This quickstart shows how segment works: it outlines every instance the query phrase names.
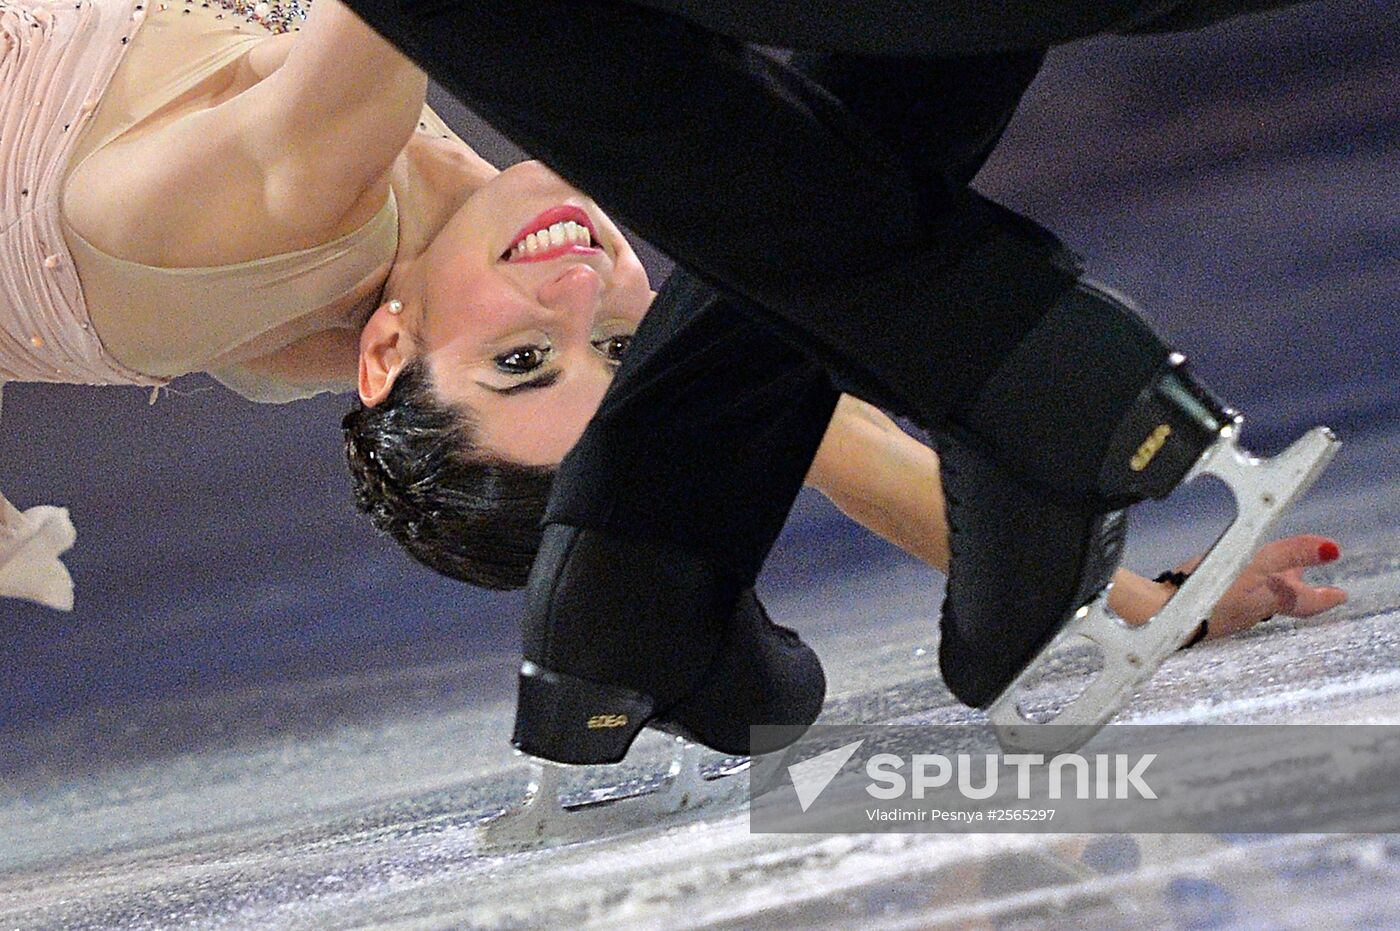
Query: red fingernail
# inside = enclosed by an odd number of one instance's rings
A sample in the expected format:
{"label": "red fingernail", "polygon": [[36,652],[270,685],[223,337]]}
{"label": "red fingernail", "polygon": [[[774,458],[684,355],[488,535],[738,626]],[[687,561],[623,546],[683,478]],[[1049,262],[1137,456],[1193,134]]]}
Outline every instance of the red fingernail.
{"label": "red fingernail", "polygon": [[1340,551],[1338,546],[1334,543],[1329,541],[1320,545],[1319,550],[1319,557],[1322,562],[1331,562],[1337,560],[1340,556]]}

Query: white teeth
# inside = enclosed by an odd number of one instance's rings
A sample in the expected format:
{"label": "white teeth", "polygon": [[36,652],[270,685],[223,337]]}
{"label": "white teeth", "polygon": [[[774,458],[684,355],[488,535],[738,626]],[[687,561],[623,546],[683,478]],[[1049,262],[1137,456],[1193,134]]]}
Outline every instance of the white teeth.
{"label": "white teeth", "polygon": [[568,243],[592,247],[592,235],[586,227],[573,221],[564,221],[552,225],[546,229],[531,233],[526,236],[511,249],[510,258],[515,259],[538,253]]}
{"label": "white teeth", "polygon": [[572,221],[568,221],[564,224],[565,236],[570,242],[587,246],[591,246],[591,236],[587,228]]}

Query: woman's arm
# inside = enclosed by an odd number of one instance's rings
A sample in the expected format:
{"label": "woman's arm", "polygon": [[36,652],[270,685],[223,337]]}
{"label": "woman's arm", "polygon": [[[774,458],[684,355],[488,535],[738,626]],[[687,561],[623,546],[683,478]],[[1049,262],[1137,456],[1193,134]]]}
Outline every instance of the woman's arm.
{"label": "woman's arm", "polygon": [[[1307,568],[1332,562],[1341,556],[1340,548],[1336,541],[1318,535],[1302,534],[1265,544],[1218,602],[1209,619],[1208,639],[1214,639],[1244,630],[1275,614],[1293,617],[1311,617],[1347,601],[1346,592],[1337,587],[1309,585],[1302,577]],[[1163,605],[1175,588],[1156,584],[1120,570],[1113,595],[1124,589],[1122,597],[1133,601],[1114,608],[1127,620],[1150,617]],[[1177,571],[1189,573],[1201,562],[1198,556],[1177,567]]]}
{"label": "woman's arm", "polygon": [[96,246],[124,259],[165,267],[226,264],[316,245],[355,228],[373,216],[388,196],[390,167],[413,134],[425,96],[426,76],[334,0],[318,0],[304,30],[290,35],[269,36],[251,44],[228,88],[160,127],[104,146],[73,173],[65,190],[65,212],[69,221]]}
{"label": "woman's arm", "polygon": [[[929,565],[946,573],[949,559],[947,523],[936,452],[904,432],[894,421],[877,409],[850,396],[842,396],[806,480],[825,494],[844,514]],[[1211,614],[1211,638],[1242,630],[1275,613],[1301,617],[1314,615],[1346,600],[1341,589],[1312,587],[1302,581],[1303,569],[1336,558],[1337,545],[1326,538],[1306,535],[1273,542],[1263,547]],[[1144,623],[1168,601],[1174,588],[1121,569],[1115,575],[1108,604],[1120,617],[1131,623]]]}
{"label": "woman's arm", "polygon": [[946,573],[949,564],[948,535],[937,453],[907,434],[883,412],[849,395],[842,396],[807,476],[807,484],[820,490],[847,516],[916,558]]}
{"label": "woman's arm", "polygon": [[426,75],[337,0],[316,0],[305,25],[285,49],[278,46],[282,36],[254,52],[249,61],[252,68],[274,70],[239,98],[251,151],[268,172],[270,200],[283,195],[322,213],[329,224],[342,217],[366,189],[383,179],[419,122],[426,95]]}

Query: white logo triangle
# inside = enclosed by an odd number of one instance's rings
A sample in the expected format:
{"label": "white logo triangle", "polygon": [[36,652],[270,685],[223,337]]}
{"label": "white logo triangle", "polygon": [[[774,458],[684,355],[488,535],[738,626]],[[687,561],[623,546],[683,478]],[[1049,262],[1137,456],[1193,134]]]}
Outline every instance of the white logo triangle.
{"label": "white logo triangle", "polygon": [[853,743],[825,752],[814,757],[788,767],[788,771],[798,798],[802,811],[806,811],[864,742],[864,738]]}

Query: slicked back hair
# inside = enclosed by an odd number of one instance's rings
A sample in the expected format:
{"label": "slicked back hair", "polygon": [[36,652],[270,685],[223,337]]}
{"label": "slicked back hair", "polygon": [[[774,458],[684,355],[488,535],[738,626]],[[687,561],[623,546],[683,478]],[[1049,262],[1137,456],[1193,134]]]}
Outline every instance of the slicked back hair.
{"label": "slicked back hair", "polygon": [[522,465],[483,454],[474,442],[475,428],[470,411],[446,405],[434,395],[427,365],[415,358],[401,371],[385,401],[371,408],[359,403],[341,421],[357,509],[368,515],[376,528],[398,542],[416,561],[442,574],[486,589],[507,590],[523,587],[540,541],[542,519],[554,473],[551,467]]}

